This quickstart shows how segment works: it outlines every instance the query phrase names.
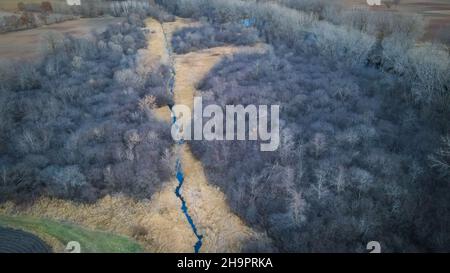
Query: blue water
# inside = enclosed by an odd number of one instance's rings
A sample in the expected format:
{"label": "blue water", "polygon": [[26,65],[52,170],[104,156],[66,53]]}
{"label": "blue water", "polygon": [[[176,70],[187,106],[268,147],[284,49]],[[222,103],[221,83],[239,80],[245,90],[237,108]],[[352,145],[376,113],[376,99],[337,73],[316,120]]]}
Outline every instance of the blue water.
{"label": "blue water", "polygon": [[195,245],[194,244],[194,249],[195,253],[198,253],[202,245],[202,240],[203,236],[199,234],[196,226],[188,212],[188,208],[184,199],[180,192],[182,186],[184,181],[184,176],[181,165],[181,164],[178,158],[176,165],[176,177],[179,183],[175,190],[175,192],[176,196],[180,199],[182,204],[181,208],[189,223],[194,233],[197,238],[197,241]]}
{"label": "blue water", "polygon": [[[195,253],[198,253],[202,245],[203,236],[199,234],[196,226],[192,218],[189,214],[187,204],[181,193],[181,189],[184,181],[184,175],[180,160],[181,159],[177,159],[176,164],[176,177],[178,182],[178,186],[176,187],[175,192],[176,196],[180,199],[182,205],[181,209],[183,213],[187,219],[190,225],[193,232],[197,239],[197,241],[194,246]],[[173,94],[173,92],[175,81],[175,72],[173,69],[173,62],[171,68],[171,76],[168,83],[168,88],[170,93]],[[172,124],[176,123],[176,117],[172,112]],[[178,145],[184,145],[184,139],[181,139],[178,143]],[[166,44],[168,44],[167,41],[166,39]]]}

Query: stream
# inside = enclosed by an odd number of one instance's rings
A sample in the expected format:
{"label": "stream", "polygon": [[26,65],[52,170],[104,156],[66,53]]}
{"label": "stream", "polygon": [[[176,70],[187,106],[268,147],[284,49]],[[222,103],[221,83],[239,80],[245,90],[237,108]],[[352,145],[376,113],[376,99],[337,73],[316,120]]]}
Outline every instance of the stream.
{"label": "stream", "polygon": [[[197,240],[196,244],[194,245],[194,249],[195,253],[198,253],[202,245],[202,242],[203,236],[199,234],[196,226],[192,218],[189,214],[187,205],[185,200],[182,195],[181,190],[184,180],[184,175],[179,157],[176,161],[176,176],[178,183],[178,185],[175,190],[175,193],[178,199],[180,199],[180,200],[182,204],[181,209],[183,213],[187,219],[192,229],[195,236],[196,236]],[[176,117],[175,117],[172,112],[172,123],[174,124],[176,121]],[[178,145],[184,145],[184,141],[180,140],[177,144]]]}
{"label": "stream", "polygon": [[[182,186],[184,182],[184,175],[181,163],[180,158],[177,158],[176,163],[176,176],[178,183],[178,185],[175,190],[175,194],[178,199],[180,199],[182,205],[181,209],[187,220],[193,232],[197,239],[197,241],[194,246],[194,252],[197,253],[199,252],[202,245],[203,236],[199,234],[198,230],[193,220],[188,211],[187,203],[182,195]],[[168,82],[168,86],[169,92],[173,95],[174,91],[175,79],[176,71],[175,73],[174,66],[172,56],[172,52],[168,42],[167,35],[163,30],[164,34],[165,40],[169,52],[170,66],[171,75]],[[172,105],[167,105],[170,109],[172,117],[172,124],[175,124],[176,120],[176,117],[172,110]],[[184,145],[184,140],[182,138],[176,145]]]}

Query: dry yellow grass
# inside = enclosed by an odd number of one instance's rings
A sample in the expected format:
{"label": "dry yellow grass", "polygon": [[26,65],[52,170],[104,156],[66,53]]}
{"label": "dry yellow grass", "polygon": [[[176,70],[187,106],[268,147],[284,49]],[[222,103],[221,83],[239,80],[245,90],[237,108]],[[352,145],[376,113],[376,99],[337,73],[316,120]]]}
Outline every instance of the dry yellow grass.
{"label": "dry yellow grass", "polygon": [[[161,65],[170,65],[169,54],[168,49],[166,45],[164,32],[161,24],[156,20],[152,18],[148,18],[145,22],[147,27],[150,31],[149,35],[148,44],[147,48],[140,51],[139,54],[139,61],[138,63],[146,69],[149,67],[156,68],[154,64]],[[170,109],[166,106],[164,106],[159,108],[153,109],[153,112],[157,118],[170,123]]]}
{"label": "dry yellow grass", "polygon": [[169,63],[169,55],[168,50],[166,46],[164,34],[161,24],[156,20],[152,18],[149,18],[145,20],[146,27],[149,31],[148,44],[147,48],[142,50],[145,57],[144,56],[145,61],[139,63],[148,67],[153,67],[154,65],[167,64]]}
{"label": "dry yellow grass", "polygon": [[[93,204],[82,204],[69,201],[50,198],[41,198],[29,206],[16,206],[13,202],[8,202],[0,205],[0,214],[11,215],[24,215],[70,222],[87,228],[106,231],[131,237],[135,226],[141,226],[147,230],[149,234],[137,238],[147,251],[156,252],[192,252],[195,239],[183,215],[180,211],[180,204],[174,193],[169,191],[163,191],[154,196],[151,200],[137,200],[121,195],[111,196],[107,196]],[[176,181],[167,186],[167,190],[176,186]]]}
{"label": "dry yellow grass", "polygon": [[171,112],[168,106],[164,106],[154,109],[153,110],[154,115],[159,119],[164,121],[167,122],[171,122],[170,116],[171,118]]}

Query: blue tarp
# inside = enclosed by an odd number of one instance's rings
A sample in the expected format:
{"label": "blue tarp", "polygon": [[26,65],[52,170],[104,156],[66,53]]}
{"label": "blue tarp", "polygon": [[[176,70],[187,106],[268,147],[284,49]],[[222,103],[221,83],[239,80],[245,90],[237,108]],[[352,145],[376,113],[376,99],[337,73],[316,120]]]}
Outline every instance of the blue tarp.
{"label": "blue tarp", "polygon": [[255,19],[251,18],[248,18],[241,20],[241,23],[246,27],[251,27],[255,25]]}

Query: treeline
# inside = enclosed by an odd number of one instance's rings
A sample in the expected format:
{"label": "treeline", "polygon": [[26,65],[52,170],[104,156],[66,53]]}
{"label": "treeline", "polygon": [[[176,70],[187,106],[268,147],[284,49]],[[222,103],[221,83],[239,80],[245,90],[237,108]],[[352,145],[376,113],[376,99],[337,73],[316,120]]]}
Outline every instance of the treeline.
{"label": "treeline", "polygon": [[146,0],[127,0],[123,1],[113,0],[90,0],[88,1],[82,1],[81,5],[75,6],[70,6],[63,2],[52,2],[53,8],[56,12],[67,14],[74,14],[86,17],[95,17],[105,15],[110,15],[120,17],[132,14],[148,15],[156,18],[161,21],[171,21],[175,18],[158,5],[154,4],[154,2]]}
{"label": "treeline", "polygon": [[106,16],[125,17],[131,14],[138,14],[142,16],[151,16],[161,21],[174,21],[174,16],[168,13],[158,5],[145,0],[110,1],[104,0],[91,0],[87,1],[83,1],[81,5],[76,5],[70,6],[64,1],[44,1],[40,3],[28,3],[18,2],[18,12],[14,13],[4,13],[0,14],[0,32],[6,32],[15,31],[39,27],[45,25],[63,22],[69,20],[79,19],[80,17],[91,18],[102,16]]}
{"label": "treeline", "polygon": [[259,39],[257,29],[250,27],[246,27],[241,23],[229,23],[212,25],[204,22],[201,26],[193,27],[186,27],[179,30],[174,33],[171,41],[173,49],[175,53],[182,54],[197,50],[230,44],[238,45],[251,45],[256,43]]}
{"label": "treeline", "polygon": [[139,198],[148,198],[170,177],[172,165],[170,152],[171,140],[169,125],[159,121],[152,115],[151,108],[168,103],[171,99],[165,87],[170,72],[164,65],[155,70],[139,65],[138,51],[146,46],[146,35],[143,30],[143,19],[138,15],[130,15],[123,23],[111,25],[102,34],[96,34],[91,40],[68,36],[48,35],[47,40],[47,52],[43,60],[35,64],[23,63],[3,66],[1,72],[0,93],[0,200],[30,201],[41,195],[85,201],[92,201],[106,194],[120,192]]}
{"label": "treeline", "polygon": [[71,14],[59,14],[53,12],[53,8],[51,3],[47,1],[44,1],[40,3],[29,3],[25,4],[21,2],[18,5],[18,12],[14,13],[4,12],[0,12],[0,32],[6,32],[15,31],[39,27],[44,25],[48,25],[56,23],[65,22],[63,21],[78,19],[78,16]]}
{"label": "treeline", "polygon": [[[303,12],[309,12],[317,17],[321,21],[325,21],[341,27],[347,27],[372,36],[376,38],[366,58],[368,63],[386,72],[399,76],[404,83],[410,83],[407,96],[420,107],[424,107],[435,112],[443,112],[447,115],[440,118],[448,118],[450,98],[449,92],[450,88],[450,60],[448,46],[435,42],[423,42],[419,40],[424,36],[425,20],[421,15],[389,11],[375,11],[366,6],[354,8],[345,7],[341,2],[330,0],[280,0],[279,3]],[[344,40],[345,35],[341,35]]]}

